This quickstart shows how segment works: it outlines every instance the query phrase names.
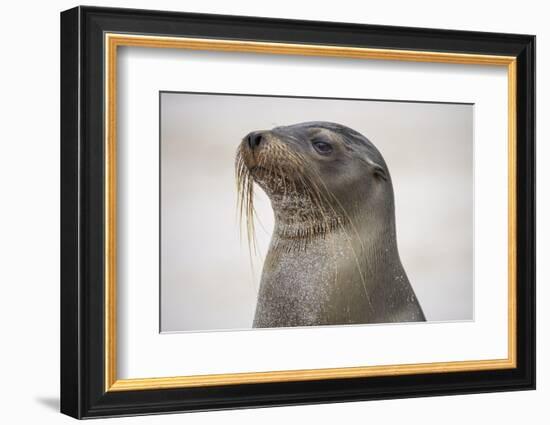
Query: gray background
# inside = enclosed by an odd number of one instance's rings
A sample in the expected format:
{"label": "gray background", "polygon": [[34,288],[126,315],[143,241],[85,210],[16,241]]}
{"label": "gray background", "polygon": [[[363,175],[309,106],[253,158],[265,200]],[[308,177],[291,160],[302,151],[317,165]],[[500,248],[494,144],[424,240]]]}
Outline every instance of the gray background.
{"label": "gray background", "polygon": [[161,332],[251,328],[262,263],[270,237],[273,219],[268,199],[258,188],[256,205],[260,222],[257,226],[259,252],[250,259],[245,234],[241,239],[236,211],[236,194],[233,163],[238,143],[249,131],[313,120],[334,121],[348,126],[364,134],[379,148],[387,163],[394,183],[398,244],[402,262],[429,321],[473,320],[473,105],[289,98],[178,93],[161,93]]}

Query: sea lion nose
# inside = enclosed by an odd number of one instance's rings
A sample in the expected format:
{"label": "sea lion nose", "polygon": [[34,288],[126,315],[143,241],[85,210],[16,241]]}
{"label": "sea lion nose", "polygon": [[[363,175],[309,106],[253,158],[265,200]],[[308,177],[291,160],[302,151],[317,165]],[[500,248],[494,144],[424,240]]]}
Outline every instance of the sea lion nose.
{"label": "sea lion nose", "polygon": [[252,149],[259,147],[263,140],[263,133],[259,131],[255,131],[248,134],[247,138],[249,147]]}

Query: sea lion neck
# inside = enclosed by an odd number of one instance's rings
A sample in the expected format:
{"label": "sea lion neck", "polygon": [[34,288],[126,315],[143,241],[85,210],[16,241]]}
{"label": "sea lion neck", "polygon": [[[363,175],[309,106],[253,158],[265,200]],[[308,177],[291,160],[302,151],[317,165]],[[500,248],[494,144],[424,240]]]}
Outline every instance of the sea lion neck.
{"label": "sea lion neck", "polygon": [[[297,245],[297,241],[281,241],[274,235],[263,268],[261,285],[253,327],[282,327],[339,324],[378,323],[405,320],[424,320],[421,310],[409,312],[401,300],[414,298],[407,276],[399,259],[396,243],[386,242],[392,239],[392,235],[375,232],[354,236],[352,229],[336,228],[324,235],[312,238],[304,245]],[[394,306],[400,312],[395,314],[389,306]]]}
{"label": "sea lion neck", "polygon": [[385,247],[385,252],[396,253],[397,245],[393,214],[379,214],[364,207],[355,210],[346,205],[335,201],[330,205],[315,202],[303,194],[294,194],[290,197],[287,193],[285,196],[270,195],[275,220],[271,248],[274,251],[290,253],[298,251],[306,251],[319,241],[329,241],[329,244],[319,244],[316,249],[327,248],[332,250],[334,246],[352,246],[355,252],[374,251],[380,252],[380,247]]}
{"label": "sea lion neck", "polygon": [[336,229],[344,228],[348,222],[344,212],[323,200],[317,199],[311,193],[295,192],[287,192],[280,194],[271,194],[270,198],[275,220],[273,237],[279,247],[284,246],[286,251],[292,251],[298,249],[305,249],[314,238],[325,237]]}

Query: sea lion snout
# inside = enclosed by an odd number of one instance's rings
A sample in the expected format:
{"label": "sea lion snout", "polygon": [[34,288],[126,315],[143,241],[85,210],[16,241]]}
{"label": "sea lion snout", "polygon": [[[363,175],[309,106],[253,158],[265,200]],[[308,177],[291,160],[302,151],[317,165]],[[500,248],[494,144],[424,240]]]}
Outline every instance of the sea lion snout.
{"label": "sea lion snout", "polygon": [[293,155],[293,150],[285,141],[285,140],[271,130],[256,130],[249,133],[242,139],[238,150],[238,154],[242,161],[249,171],[256,171],[257,168],[273,171],[276,169],[287,171],[291,176],[293,173],[289,157]]}
{"label": "sea lion snout", "polygon": [[251,132],[244,136],[240,145],[240,151],[246,165],[250,170],[264,162],[270,148],[272,136],[270,130],[256,130]]}
{"label": "sea lion snout", "polygon": [[266,139],[263,131],[253,131],[248,134],[245,138],[249,148],[254,150],[260,146],[263,141],[264,143]]}

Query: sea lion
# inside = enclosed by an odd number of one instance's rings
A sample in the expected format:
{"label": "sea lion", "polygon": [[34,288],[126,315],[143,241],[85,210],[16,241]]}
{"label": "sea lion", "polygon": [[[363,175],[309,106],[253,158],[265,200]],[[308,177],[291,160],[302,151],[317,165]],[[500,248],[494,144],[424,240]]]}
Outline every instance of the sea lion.
{"label": "sea lion", "polygon": [[269,130],[252,132],[245,136],[239,146],[236,159],[236,171],[241,213],[248,219],[249,243],[253,243],[253,187],[256,182],[270,198],[275,220],[273,234],[263,268],[253,324],[254,328],[426,321],[425,316],[403,268],[397,248],[393,187],[388,167],[379,151],[366,137],[351,128],[335,123],[318,121],[278,127]]}

